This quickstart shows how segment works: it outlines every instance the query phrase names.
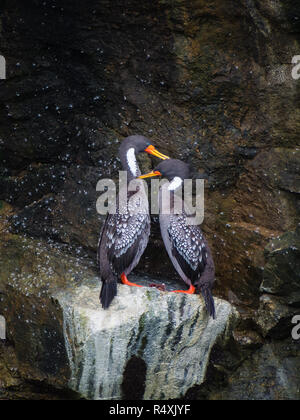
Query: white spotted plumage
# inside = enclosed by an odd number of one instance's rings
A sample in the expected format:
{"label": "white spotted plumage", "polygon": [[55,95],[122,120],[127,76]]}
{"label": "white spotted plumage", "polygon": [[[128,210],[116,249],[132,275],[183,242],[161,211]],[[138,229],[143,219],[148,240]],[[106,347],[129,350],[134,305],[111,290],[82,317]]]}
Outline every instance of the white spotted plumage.
{"label": "white spotted plumage", "polygon": [[168,230],[169,237],[173,246],[191,268],[192,270],[196,271],[201,263],[206,263],[206,250],[202,234],[201,234],[198,226],[188,225],[186,223],[186,217],[183,215],[171,215]]}

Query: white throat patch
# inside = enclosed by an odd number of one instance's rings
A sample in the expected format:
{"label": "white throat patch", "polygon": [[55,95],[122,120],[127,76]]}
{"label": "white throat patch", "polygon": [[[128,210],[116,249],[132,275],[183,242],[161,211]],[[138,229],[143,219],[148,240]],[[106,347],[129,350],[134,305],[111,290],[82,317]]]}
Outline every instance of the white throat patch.
{"label": "white throat patch", "polygon": [[180,187],[183,181],[180,177],[174,177],[174,178],[168,187],[169,192],[170,191],[173,191]]}
{"label": "white throat patch", "polygon": [[136,159],[135,152],[134,148],[130,148],[127,152],[127,162],[131,172],[134,177],[138,176],[137,175],[137,163]]}

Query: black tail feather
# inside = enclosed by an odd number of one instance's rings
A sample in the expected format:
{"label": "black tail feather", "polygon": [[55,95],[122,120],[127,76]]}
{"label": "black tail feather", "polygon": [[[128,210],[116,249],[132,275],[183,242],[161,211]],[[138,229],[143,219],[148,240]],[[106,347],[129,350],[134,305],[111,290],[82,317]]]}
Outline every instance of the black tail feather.
{"label": "black tail feather", "polygon": [[216,317],[215,310],[214,299],[211,290],[208,288],[201,288],[201,292],[204,298],[207,311],[209,314],[214,320]]}
{"label": "black tail feather", "polygon": [[110,305],[112,301],[117,294],[117,281],[115,280],[111,280],[109,281],[103,281],[101,290],[100,295],[100,301],[102,305],[103,309],[107,309]]}

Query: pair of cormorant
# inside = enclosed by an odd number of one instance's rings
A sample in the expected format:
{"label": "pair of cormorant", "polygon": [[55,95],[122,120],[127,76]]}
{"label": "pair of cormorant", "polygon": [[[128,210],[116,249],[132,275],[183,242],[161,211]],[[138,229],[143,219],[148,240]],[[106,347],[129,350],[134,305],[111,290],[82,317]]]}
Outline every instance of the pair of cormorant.
{"label": "pair of cormorant", "polygon": [[[208,313],[215,319],[215,311],[214,302],[211,290],[215,279],[215,272],[213,259],[208,245],[199,225],[192,225],[187,223],[188,215],[182,206],[182,212],[178,215],[174,210],[174,193],[190,175],[189,166],[180,160],[172,159],[160,153],[145,136],[133,135],[123,140],[119,150],[119,155],[122,165],[128,176],[128,183],[135,178],[146,178],[154,176],[163,176],[170,181],[169,185],[160,187],[160,214],[159,218],[162,237],[169,256],[177,272],[188,286],[188,290],[177,290],[177,292],[192,294],[198,289],[203,295]],[[127,277],[138,263],[148,243],[150,232],[150,217],[147,193],[143,188],[137,187],[137,191],[127,191],[127,202],[117,204],[115,214],[108,214],[100,236],[99,251],[100,272],[102,283],[100,298],[103,309],[108,308],[117,293],[117,285],[119,277],[125,285],[142,287],[128,281]],[[153,171],[142,176],[137,162],[136,155],[143,152],[151,154],[163,160]],[[170,193],[169,212],[164,212],[163,188],[168,188]]]}

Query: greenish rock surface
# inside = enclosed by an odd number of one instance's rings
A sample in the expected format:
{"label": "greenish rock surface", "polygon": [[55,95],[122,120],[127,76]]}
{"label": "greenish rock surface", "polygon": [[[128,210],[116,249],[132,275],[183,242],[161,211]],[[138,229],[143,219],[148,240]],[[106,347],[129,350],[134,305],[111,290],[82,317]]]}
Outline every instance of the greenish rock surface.
{"label": "greenish rock surface", "polygon": [[79,287],[69,301],[64,294],[58,299],[64,311],[66,344],[71,365],[70,387],[85,397],[91,399],[122,399],[122,384],[131,378],[124,378],[124,373],[132,358],[137,358],[136,367],[138,377],[138,365],[143,364],[146,371],[139,374],[145,376],[139,379],[143,384],[142,399],[171,399],[183,397],[189,388],[204,381],[210,353],[215,342],[227,340],[237,316],[231,305],[224,301],[216,299],[217,319],[213,320],[208,317],[204,305],[199,296],[178,296],[154,290],[131,288],[120,286],[117,297],[108,311],[99,310],[97,288]]}
{"label": "greenish rock surface", "polygon": [[[8,340],[12,341],[19,366],[19,375],[24,378],[43,382],[56,388],[76,391],[79,397],[91,399],[122,399],[126,394],[128,386],[138,380],[141,384],[139,397],[143,399],[171,399],[183,397],[190,387],[204,382],[212,347],[218,342],[224,343],[228,340],[239,315],[228,302],[216,298],[216,321],[207,315],[204,302],[200,296],[179,295],[146,287],[140,289],[119,285],[117,296],[108,310],[103,310],[99,303],[99,279],[90,267],[86,266],[81,259],[65,258],[62,249],[25,238],[9,236],[1,246],[0,288],[1,294],[0,309],[6,319]],[[127,370],[136,364],[136,378]],[[6,387],[11,386],[7,380]],[[140,365],[145,369],[138,369]]]}

